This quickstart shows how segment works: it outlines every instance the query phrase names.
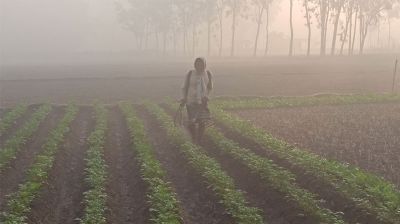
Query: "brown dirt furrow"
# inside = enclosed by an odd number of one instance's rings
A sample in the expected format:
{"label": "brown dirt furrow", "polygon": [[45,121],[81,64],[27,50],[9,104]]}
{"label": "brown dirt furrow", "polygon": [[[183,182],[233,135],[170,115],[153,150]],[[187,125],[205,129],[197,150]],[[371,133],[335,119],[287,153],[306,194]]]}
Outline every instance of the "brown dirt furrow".
{"label": "brown dirt furrow", "polygon": [[211,224],[218,223],[222,224],[229,223],[234,223],[233,218],[228,214],[223,206],[219,201],[219,199],[205,181],[205,180],[197,171],[193,169],[184,156],[179,151],[168,139],[165,133],[157,122],[154,117],[149,114],[143,107],[138,108],[139,115],[144,121],[146,130],[153,145],[157,158],[161,163],[167,174],[167,179],[171,184],[177,194],[177,197],[180,202],[184,223],[193,224],[191,223],[205,224],[203,223]]}
{"label": "brown dirt furrow", "polygon": [[81,107],[76,117],[70,127],[70,131],[65,138],[64,143],[57,153],[51,172],[50,170],[49,178],[39,195],[33,202],[31,207],[32,209],[28,219],[31,224],[49,224],[58,223],[69,224],[78,223],[77,218],[82,217],[83,206],[82,205],[83,193],[86,189],[84,179],[85,175],[84,171],[85,165],[84,159],[87,148],[87,138],[94,125],[92,117],[92,109],[89,107]]}
{"label": "brown dirt furrow", "polygon": [[212,143],[211,139],[206,137],[203,142],[202,146],[209,156],[213,157],[220,163],[222,167],[235,181],[235,185],[240,189],[245,192],[246,197],[250,203],[263,211],[264,218],[268,223],[275,224],[307,224],[318,223],[318,221],[309,216],[305,215],[303,211],[294,203],[286,199],[285,195],[269,186],[255,173],[254,173],[247,167],[234,158],[218,149],[216,145]]}
{"label": "brown dirt furrow", "polygon": [[25,122],[29,120],[32,114],[38,107],[38,105],[30,105],[26,111],[18,118],[14,121],[14,125],[13,123],[1,136],[0,134],[0,148],[3,147],[5,142],[15,134],[15,132],[25,124]]}
{"label": "brown dirt furrow", "polygon": [[292,164],[285,160],[280,158],[272,151],[241,135],[228,129],[223,125],[217,122],[216,125],[225,135],[227,137],[238,143],[241,147],[250,149],[251,150],[258,155],[273,160],[275,164],[286,169],[291,172],[296,176],[296,183],[301,187],[319,196],[323,206],[324,206],[335,212],[342,212],[344,220],[350,223],[379,223],[375,216],[356,207],[355,203],[349,199],[343,196],[331,185],[309,173],[301,167]]}
{"label": "brown dirt furrow", "polygon": [[64,108],[60,107],[53,107],[53,111],[46,117],[44,121],[40,124],[38,129],[17,154],[16,159],[12,160],[7,168],[3,170],[0,174],[0,211],[4,211],[5,206],[7,202],[7,196],[18,189],[18,185],[24,182],[26,176],[26,172],[29,167],[34,163],[35,157],[41,150],[42,145],[45,143],[47,137],[52,129],[56,127],[57,123],[62,117],[64,113]]}
{"label": "brown dirt furrow", "polygon": [[131,138],[123,115],[117,106],[115,106],[110,109],[109,120],[109,126],[106,143],[105,152],[106,161],[108,168],[107,193],[108,197],[107,204],[108,209],[107,214],[107,222],[110,223],[120,224],[129,223],[149,223],[149,208],[147,203],[146,192],[147,187],[140,173],[140,166],[136,158]]}

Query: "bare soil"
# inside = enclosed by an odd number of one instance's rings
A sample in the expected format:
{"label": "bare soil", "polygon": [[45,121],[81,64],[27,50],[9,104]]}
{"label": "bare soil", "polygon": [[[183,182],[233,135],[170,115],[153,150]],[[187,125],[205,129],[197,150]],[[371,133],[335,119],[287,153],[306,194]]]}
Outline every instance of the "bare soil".
{"label": "bare soil", "polygon": [[108,168],[108,175],[106,191],[108,196],[107,201],[107,205],[109,209],[107,212],[107,222],[116,224],[133,223],[149,223],[149,207],[146,196],[147,190],[147,186],[141,176],[140,170],[140,166],[137,160],[135,150],[125,120],[118,107],[114,106],[110,108],[109,119],[109,128],[107,132],[107,137],[105,151],[105,157]]}
{"label": "bare soil", "polygon": [[263,128],[270,133],[275,136],[299,147],[311,151],[327,158],[337,160],[354,165],[383,177],[400,187],[400,154],[398,150],[400,146],[400,103],[388,103],[386,104],[366,104],[335,106],[323,106],[292,108],[284,108],[265,110],[246,110],[232,112],[246,119],[250,120],[257,126]]}
{"label": "bare soil", "polygon": [[[119,100],[132,100],[139,101],[143,99],[162,100],[167,96],[174,97],[180,97],[184,76],[193,65],[192,60],[175,60],[166,58],[161,60],[152,60],[140,62],[134,61],[127,63],[101,64],[41,65],[9,66],[3,67],[0,79],[0,107],[9,107],[23,100],[33,103],[41,103],[45,101],[57,103],[66,103],[72,99],[80,103],[87,104],[97,99],[107,103],[113,103]],[[383,92],[391,91],[394,57],[377,55],[379,56],[351,57],[308,57],[271,57],[254,59],[248,58],[218,59],[209,57],[208,64],[215,77],[215,95],[245,96],[310,95],[323,92],[348,93]]]}
{"label": "bare soil", "polygon": [[17,154],[16,159],[12,160],[8,167],[0,173],[0,211],[4,211],[7,201],[7,196],[14,192],[18,189],[18,185],[22,183],[26,180],[26,172],[33,163],[34,163],[35,157],[42,149],[42,146],[45,142],[47,137],[53,128],[54,129],[56,127],[57,123],[62,117],[64,113],[64,108],[60,107],[54,107],[52,112],[46,117],[44,121],[40,124],[38,129],[33,135],[21,149]]}
{"label": "bare soil", "polygon": [[87,189],[84,182],[85,174],[84,170],[85,166],[85,153],[87,149],[87,138],[94,125],[92,117],[92,109],[87,107],[80,107],[80,110],[71,125],[70,130],[66,137],[63,145],[56,154],[56,158],[47,182],[43,187],[38,197],[33,202],[31,207],[32,209],[28,219],[30,223],[44,224],[61,223],[68,224],[79,223],[78,218],[82,218],[83,208],[82,200],[83,198],[83,192]]}
{"label": "bare soil", "polygon": [[214,224],[218,223],[222,224],[229,223],[234,223],[233,219],[226,211],[216,195],[208,185],[203,177],[195,170],[190,165],[184,155],[179,152],[179,149],[169,141],[165,133],[157,122],[155,118],[148,114],[148,112],[143,108],[139,108],[139,115],[144,120],[146,129],[158,159],[167,173],[167,178],[176,193],[181,206],[184,222],[188,224],[192,224],[196,223],[201,224],[205,223],[210,224]]}

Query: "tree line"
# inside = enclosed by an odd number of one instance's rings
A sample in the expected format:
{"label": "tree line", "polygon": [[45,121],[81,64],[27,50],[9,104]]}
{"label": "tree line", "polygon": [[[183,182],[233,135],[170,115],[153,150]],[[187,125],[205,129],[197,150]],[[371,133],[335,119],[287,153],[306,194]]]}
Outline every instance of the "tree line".
{"label": "tree line", "polygon": [[[175,54],[179,51],[186,55],[190,54],[195,55],[199,45],[199,36],[206,35],[207,43],[206,43],[208,55],[210,55],[213,47],[217,48],[218,55],[222,56],[224,42],[230,41],[230,56],[234,56],[237,36],[237,28],[240,20],[249,20],[255,24],[254,36],[253,57],[259,52],[260,40],[265,42],[264,55],[269,55],[271,15],[271,7],[284,1],[289,1],[289,9],[284,9],[289,11],[289,29],[290,37],[288,51],[289,56],[294,54],[294,42],[295,34],[293,26],[293,19],[294,1],[299,1],[306,22],[305,27],[307,31],[307,46],[306,55],[310,55],[314,32],[319,32],[319,55],[326,55],[345,54],[352,55],[356,53],[363,54],[366,40],[371,28],[376,27],[384,20],[388,21],[389,27],[389,40],[390,38],[390,20],[400,15],[400,0],[145,0],[118,0],[116,4],[119,20],[124,27],[133,32],[138,50],[144,50],[148,48],[150,37],[155,40],[156,48],[166,54],[168,44]],[[218,41],[217,46],[213,46],[211,37],[216,37]],[[265,36],[260,37],[261,29],[265,29]],[[229,22],[230,26],[226,27],[222,24]],[[354,50],[358,43],[358,53]],[[225,37],[226,32],[231,34]],[[312,26],[315,21],[317,26]]]}

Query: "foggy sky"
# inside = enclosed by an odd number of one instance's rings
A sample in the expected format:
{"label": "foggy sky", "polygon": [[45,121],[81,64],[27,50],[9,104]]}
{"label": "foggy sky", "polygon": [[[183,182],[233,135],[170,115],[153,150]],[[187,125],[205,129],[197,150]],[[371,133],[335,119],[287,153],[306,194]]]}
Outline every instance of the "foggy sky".
{"label": "foggy sky", "polygon": [[[0,43],[1,57],[5,57],[23,55],[30,55],[38,53],[59,53],[97,51],[117,51],[132,50],[136,47],[133,40],[134,36],[128,31],[123,29],[118,22],[113,1],[105,0],[0,0]],[[283,1],[280,5],[273,8],[273,20],[271,26],[271,32],[281,32],[288,36],[288,1]],[[295,38],[306,38],[306,31],[305,22],[302,12],[299,8],[299,2],[295,1],[296,5],[294,11]],[[253,42],[255,25],[250,21],[242,21],[238,33],[238,41],[246,39]],[[400,21],[396,20],[392,25],[392,35],[394,39],[400,40]],[[313,40],[317,42],[319,31],[314,27],[313,33]],[[230,19],[226,18],[224,22],[225,29],[229,31],[230,23]],[[384,23],[381,30],[383,36],[388,28]],[[375,35],[373,29],[371,29],[371,36]],[[314,20],[314,26],[318,23]]]}

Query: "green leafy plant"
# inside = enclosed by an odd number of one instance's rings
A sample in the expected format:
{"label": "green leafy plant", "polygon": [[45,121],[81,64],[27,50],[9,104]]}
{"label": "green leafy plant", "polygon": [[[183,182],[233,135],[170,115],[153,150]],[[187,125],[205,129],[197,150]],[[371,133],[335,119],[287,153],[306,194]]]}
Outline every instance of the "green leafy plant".
{"label": "green leafy plant", "polygon": [[3,119],[0,120],[0,135],[2,135],[12,124],[18,118],[27,111],[27,106],[24,104],[19,104],[5,115]]}
{"label": "green leafy plant", "polygon": [[400,223],[400,192],[396,189],[394,185],[386,181],[382,178],[349,165],[335,161],[326,159],[310,152],[302,150],[274,137],[263,130],[254,126],[249,122],[227,113],[214,105],[211,109],[215,119],[233,131],[242,135],[273,151],[277,156],[303,168],[308,172],[324,180],[333,186],[346,197],[352,200],[361,208],[370,212],[375,213],[382,222],[393,223]]}
{"label": "green leafy plant", "polygon": [[0,150],[0,173],[4,168],[11,160],[15,158],[22,145],[29,139],[38,128],[40,124],[46,117],[52,109],[51,105],[45,104],[40,107],[34,112],[29,120],[16,132],[14,136],[7,140],[4,145]]}
{"label": "green leafy plant", "polygon": [[256,208],[248,206],[243,194],[240,190],[236,189],[233,179],[227,175],[216,161],[205,154],[200,147],[195,145],[188,141],[181,129],[176,127],[175,126],[170,116],[169,116],[157,105],[149,103],[144,104],[149,112],[155,116],[167,133],[167,135],[173,143],[177,145],[187,159],[189,160],[191,165],[207,180],[213,190],[221,199],[222,203],[235,220],[239,223],[247,224],[264,223],[262,216],[260,214],[260,210]]}
{"label": "green leafy plant", "polygon": [[87,175],[86,180],[90,189],[84,193],[85,213],[81,223],[88,224],[99,224],[106,223],[105,215],[107,195],[105,189],[107,175],[106,166],[103,156],[103,152],[105,140],[105,136],[107,129],[107,119],[108,113],[106,109],[103,105],[97,104],[96,103],[95,108],[96,125],[94,131],[90,135],[88,139],[89,148],[87,152],[87,156],[86,160],[87,164],[86,171]]}
{"label": "green leafy plant", "polygon": [[[27,215],[31,209],[30,206],[32,202],[37,196],[41,188],[46,181],[49,173],[54,163],[55,155],[64,139],[64,137],[69,131],[69,126],[75,117],[78,109],[75,105],[71,104],[67,108],[66,112],[64,116],[57,126],[51,133],[47,140],[42,147],[43,150],[37,156],[34,163],[27,172],[27,181],[20,185],[19,189],[16,193],[12,194],[7,205],[8,208],[6,213],[1,218],[1,223],[8,224],[23,224],[27,222]],[[45,111],[50,110],[48,107]]]}
{"label": "green leafy plant", "polygon": [[141,168],[141,172],[149,187],[147,195],[150,205],[151,219],[153,223],[162,224],[162,223],[177,224],[182,223],[182,219],[180,215],[179,206],[176,195],[165,179],[165,173],[161,166],[160,162],[156,159],[151,145],[146,135],[146,134],[143,122],[137,117],[134,108],[128,104],[124,103],[119,105],[124,114],[127,122],[129,131],[134,141],[134,148],[137,153]]}

